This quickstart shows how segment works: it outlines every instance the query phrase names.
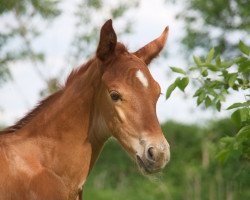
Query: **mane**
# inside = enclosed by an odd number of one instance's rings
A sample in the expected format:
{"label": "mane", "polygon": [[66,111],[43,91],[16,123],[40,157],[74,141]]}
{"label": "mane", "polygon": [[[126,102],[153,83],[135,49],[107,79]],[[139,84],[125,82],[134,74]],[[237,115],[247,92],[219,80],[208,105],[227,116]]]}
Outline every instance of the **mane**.
{"label": "mane", "polygon": [[65,87],[66,87],[70,84],[71,84],[72,81],[75,80],[76,76],[79,76],[86,72],[90,65],[94,62],[95,58],[90,59],[87,63],[86,63],[77,68],[72,70],[67,79],[65,83]]}
{"label": "mane", "polygon": [[0,130],[0,134],[3,134],[12,133],[16,131],[21,129],[23,127],[30,121],[45,107],[46,107],[56,100],[61,94],[62,92],[62,90],[60,90],[51,95],[41,101],[40,102],[34,109],[27,113],[24,117],[19,120],[13,125],[8,127],[1,131]]}
{"label": "mane", "polygon": [[[95,60],[96,58],[94,57],[84,64],[75,69],[72,70],[67,79],[63,88],[39,102],[37,106],[29,112],[22,118],[19,120],[13,125],[6,128],[2,130],[0,130],[0,135],[4,134],[13,133],[19,130],[25,126],[27,124],[36,116],[46,107],[48,106],[59,98],[63,92],[64,88],[66,87],[71,84],[73,80],[75,80],[77,76],[80,76],[87,71],[87,70],[90,66]],[[128,52],[126,47],[121,43],[117,43],[115,51],[116,55],[122,54]]]}
{"label": "mane", "polygon": [[2,130],[0,130],[0,135],[4,134],[13,133],[19,130],[25,126],[27,124],[36,116],[46,107],[57,100],[61,95],[62,94],[65,87],[67,87],[76,77],[77,76],[82,74],[87,70],[94,60],[95,59],[91,59],[85,64],[84,64],[77,68],[72,70],[66,81],[65,86],[61,89],[49,96],[40,101],[36,107],[29,112],[22,118],[19,120],[13,125],[6,128]]}

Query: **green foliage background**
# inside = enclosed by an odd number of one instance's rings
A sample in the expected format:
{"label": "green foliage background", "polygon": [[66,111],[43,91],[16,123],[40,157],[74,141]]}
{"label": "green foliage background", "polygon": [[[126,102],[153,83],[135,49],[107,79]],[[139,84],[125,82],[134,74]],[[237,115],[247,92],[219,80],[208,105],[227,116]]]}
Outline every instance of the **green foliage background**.
{"label": "green foliage background", "polygon": [[218,141],[222,137],[228,134],[236,133],[238,130],[228,119],[217,121],[209,122],[207,126],[203,128],[196,125],[187,125],[174,122],[168,122],[162,125],[163,130],[171,146],[171,160],[163,172],[153,176],[145,177],[141,175],[137,168],[135,163],[128,157],[117,141],[111,139],[106,145],[101,155],[89,177],[84,188],[84,200],[90,200],[94,199],[103,200],[109,199],[110,200],[136,200],[140,199],[149,200],[185,200],[215,200],[230,199],[241,200],[250,198],[250,192],[249,188],[250,182],[250,168],[249,163],[243,166],[240,159],[229,159],[225,164],[220,164],[216,158],[217,153],[220,145]]}

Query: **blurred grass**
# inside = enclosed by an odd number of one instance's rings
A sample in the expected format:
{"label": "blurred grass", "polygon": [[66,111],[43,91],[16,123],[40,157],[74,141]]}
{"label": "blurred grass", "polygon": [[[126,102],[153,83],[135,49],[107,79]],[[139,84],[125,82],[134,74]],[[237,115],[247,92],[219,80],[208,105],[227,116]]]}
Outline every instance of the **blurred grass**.
{"label": "blurred grass", "polygon": [[219,147],[218,140],[227,134],[231,134],[236,130],[229,120],[225,119],[220,121],[210,122],[207,127],[203,128],[195,125],[187,125],[174,122],[168,122],[163,125],[162,128],[171,146],[171,161],[162,172],[152,176],[146,177],[141,175],[136,165],[128,156],[115,139],[108,140],[84,187],[84,200],[136,200],[140,199],[147,200],[182,200],[186,199],[195,200],[220,200],[224,199],[233,200],[241,200],[250,199],[250,192],[249,188],[250,182],[250,171],[241,160],[230,160],[224,165],[219,165],[215,158],[216,153]]}

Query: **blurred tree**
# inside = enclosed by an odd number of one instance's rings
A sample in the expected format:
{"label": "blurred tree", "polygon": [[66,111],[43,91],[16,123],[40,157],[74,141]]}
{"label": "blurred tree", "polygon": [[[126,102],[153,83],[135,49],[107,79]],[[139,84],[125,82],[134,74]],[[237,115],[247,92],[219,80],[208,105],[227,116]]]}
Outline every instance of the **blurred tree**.
{"label": "blurred tree", "polygon": [[198,49],[199,54],[203,54],[211,48],[216,46],[218,51],[227,57],[237,54],[236,47],[239,40],[244,40],[247,44],[250,43],[249,37],[250,29],[250,17],[249,13],[250,7],[250,1],[246,0],[212,0],[208,1],[200,0],[191,0],[189,1],[183,1],[183,9],[176,17],[185,21],[184,28],[185,32],[182,41],[183,44],[186,48],[188,55],[196,54]]}
{"label": "blurred tree", "polygon": [[[0,0],[0,19],[1,23],[0,36],[0,86],[5,82],[11,79],[11,73],[8,67],[15,62],[21,60],[28,59],[35,63],[38,62],[43,61],[44,57],[44,53],[35,51],[32,44],[37,37],[41,34],[43,25],[49,22],[61,13],[58,8],[58,1],[54,1],[46,0],[42,1],[36,0]],[[46,81],[45,77],[41,74],[38,68],[35,68],[37,72],[44,81]]]}
{"label": "blurred tree", "polygon": [[[49,95],[59,88],[58,86],[60,81],[61,74],[49,78],[40,71],[37,63],[45,60],[45,55],[41,52],[36,51],[33,45],[34,40],[42,34],[42,30],[45,29],[45,24],[53,21],[61,12],[58,8],[59,1],[53,1],[47,0],[43,1],[33,0],[22,0],[18,1],[12,0],[0,0],[0,17],[2,29],[0,31],[0,86],[6,81],[11,79],[10,65],[17,61],[28,59],[32,62],[34,69],[39,77],[45,82],[46,86],[40,93],[41,96]],[[130,8],[138,6],[140,0],[133,0],[126,2],[121,0],[113,2],[102,0],[80,0],[76,6],[75,16],[76,24],[76,30],[74,38],[72,40],[72,45],[68,56],[71,66],[75,66],[95,51],[96,46],[99,35],[100,26],[106,19],[111,18],[120,24],[122,28],[118,34],[130,33],[132,26],[132,19],[128,17],[124,21],[123,17]]]}

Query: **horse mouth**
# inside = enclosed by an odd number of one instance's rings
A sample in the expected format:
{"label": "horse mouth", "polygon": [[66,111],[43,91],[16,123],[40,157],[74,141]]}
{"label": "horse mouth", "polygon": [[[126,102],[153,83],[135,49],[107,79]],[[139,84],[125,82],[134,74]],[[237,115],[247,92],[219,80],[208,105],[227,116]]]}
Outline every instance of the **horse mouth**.
{"label": "horse mouth", "polygon": [[143,173],[147,174],[151,174],[155,172],[148,167],[147,166],[143,161],[140,156],[136,155],[137,161],[138,166],[139,166]]}

